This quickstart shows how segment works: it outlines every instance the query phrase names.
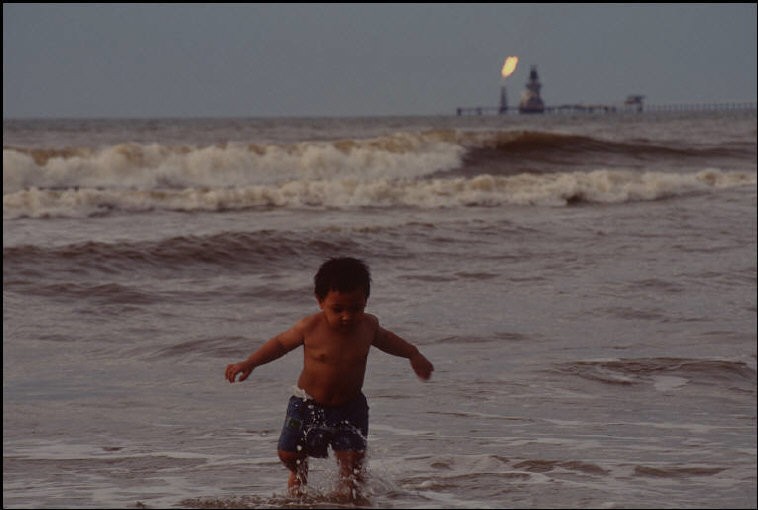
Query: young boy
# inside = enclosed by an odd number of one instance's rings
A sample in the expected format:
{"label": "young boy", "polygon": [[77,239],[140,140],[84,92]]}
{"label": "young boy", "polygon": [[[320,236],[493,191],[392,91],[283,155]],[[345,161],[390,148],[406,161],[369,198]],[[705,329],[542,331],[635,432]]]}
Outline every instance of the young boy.
{"label": "young boy", "polygon": [[226,379],[232,384],[240,374],[239,382],[244,381],[255,368],[279,358],[297,347],[303,346],[304,362],[297,384],[296,394],[290,398],[283,428],[278,445],[278,456],[290,472],[288,486],[292,493],[298,493],[301,486],[307,483],[307,457],[327,457],[327,447],[331,445],[340,466],[341,489],[351,496],[362,478],[368,428],[368,405],[362,391],[369,348],[373,346],[392,355],[408,358],[413,369],[420,378],[428,381],[434,368],[415,346],[380,326],[376,317],[364,312],[370,292],[370,275],[368,267],[360,260],[347,257],[327,260],[319,269],[314,279],[316,296],[321,312],[303,318],[290,329],[271,338],[245,360],[226,366]]}

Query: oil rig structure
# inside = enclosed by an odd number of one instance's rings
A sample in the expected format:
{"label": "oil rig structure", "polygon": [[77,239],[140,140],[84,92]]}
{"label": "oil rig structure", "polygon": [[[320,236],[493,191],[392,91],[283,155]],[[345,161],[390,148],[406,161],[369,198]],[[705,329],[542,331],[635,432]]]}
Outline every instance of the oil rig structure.
{"label": "oil rig structure", "polygon": [[538,75],[536,66],[531,66],[529,77],[517,108],[508,107],[506,86],[501,84],[499,107],[459,107],[455,110],[458,116],[471,115],[505,115],[515,110],[520,114],[541,114],[545,113],[558,114],[635,112],[633,113],[652,112],[714,111],[743,110],[756,110],[756,102],[742,102],[695,104],[648,105],[643,102],[645,95],[629,95],[621,105],[595,104],[566,104],[554,106],[546,106],[540,94],[542,86]]}
{"label": "oil rig structure", "polygon": [[[536,66],[532,66],[530,72],[526,88],[523,92],[517,109],[518,113],[526,114],[545,113],[545,105],[540,95],[541,85],[537,71]],[[498,107],[461,107],[457,108],[457,116],[466,115],[507,114],[511,109],[508,105],[506,85],[502,84],[500,90],[500,101]]]}

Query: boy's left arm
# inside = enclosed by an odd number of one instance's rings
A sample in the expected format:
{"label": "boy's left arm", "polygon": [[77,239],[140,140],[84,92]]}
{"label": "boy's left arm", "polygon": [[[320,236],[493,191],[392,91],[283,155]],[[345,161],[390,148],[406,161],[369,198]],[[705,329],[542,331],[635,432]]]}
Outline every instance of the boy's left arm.
{"label": "boy's left arm", "polygon": [[377,329],[373,344],[375,346],[381,350],[389,354],[401,357],[408,358],[415,373],[424,380],[428,380],[430,378],[434,368],[431,362],[412,344],[403,339],[394,333],[377,325]]}

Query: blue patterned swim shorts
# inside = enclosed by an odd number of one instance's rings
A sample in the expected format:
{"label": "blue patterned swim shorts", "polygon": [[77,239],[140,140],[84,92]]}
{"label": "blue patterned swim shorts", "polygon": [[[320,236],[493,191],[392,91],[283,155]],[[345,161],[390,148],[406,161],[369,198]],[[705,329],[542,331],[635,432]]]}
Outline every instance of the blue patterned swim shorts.
{"label": "blue patterned swim shorts", "polygon": [[320,405],[313,400],[295,396],[290,398],[284,423],[278,444],[278,449],[290,452],[302,452],[311,457],[327,457],[329,445],[336,451],[365,451],[367,445],[368,423],[368,405],[365,397],[361,392],[356,398],[340,406],[330,407]]}

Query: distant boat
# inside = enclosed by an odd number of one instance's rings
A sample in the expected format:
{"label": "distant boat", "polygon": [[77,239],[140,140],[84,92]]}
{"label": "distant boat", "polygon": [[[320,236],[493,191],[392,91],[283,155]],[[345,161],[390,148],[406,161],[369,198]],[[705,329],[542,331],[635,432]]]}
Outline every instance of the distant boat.
{"label": "distant boat", "polygon": [[540,92],[541,86],[536,69],[536,66],[532,66],[527,84],[526,89],[522,94],[521,100],[519,104],[519,113],[524,113],[528,114],[533,113],[544,113],[545,109],[544,103],[540,96]]}

